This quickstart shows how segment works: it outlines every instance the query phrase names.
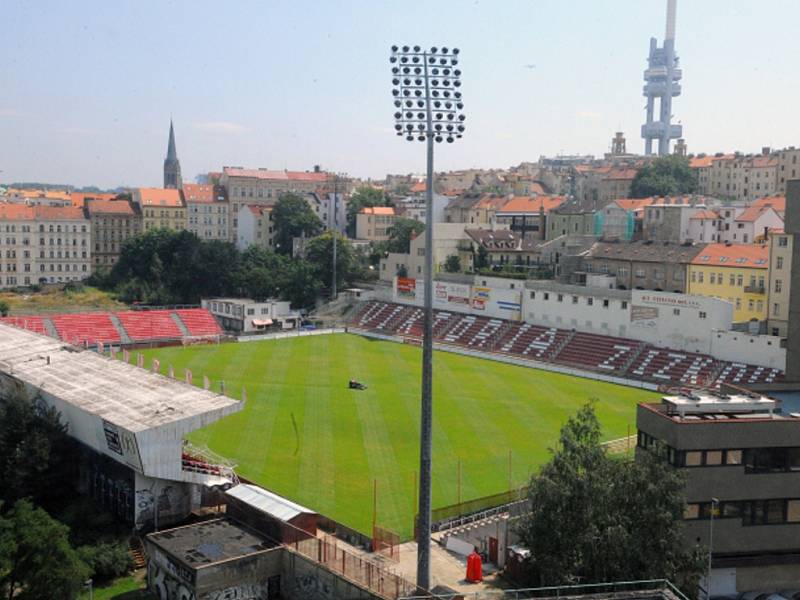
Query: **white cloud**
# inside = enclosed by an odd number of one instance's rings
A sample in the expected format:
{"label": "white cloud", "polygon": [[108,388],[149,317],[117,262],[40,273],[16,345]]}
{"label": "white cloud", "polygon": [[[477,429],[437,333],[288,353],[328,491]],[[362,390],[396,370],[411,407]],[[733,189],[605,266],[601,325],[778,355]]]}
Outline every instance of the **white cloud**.
{"label": "white cloud", "polygon": [[601,114],[599,112],[586,110],[582,110],[577,112],[576,117],[583,119],[588,119],[592,120],[600,118]]}
{"label": "white cloud", "polygon": [[59,134],[74,135],[96,135],[104,133],[102,130],[90,128],[76,127],[64,127],[56,130]]}
{"label": "white cloud", "polygon": [[241,124],[224,121],[209,121],[207,122],[197,122],[193,124],[193,127],[198,130],[208,133],[228,135],[237,135],[245,133],[249,131],[249,129]]}

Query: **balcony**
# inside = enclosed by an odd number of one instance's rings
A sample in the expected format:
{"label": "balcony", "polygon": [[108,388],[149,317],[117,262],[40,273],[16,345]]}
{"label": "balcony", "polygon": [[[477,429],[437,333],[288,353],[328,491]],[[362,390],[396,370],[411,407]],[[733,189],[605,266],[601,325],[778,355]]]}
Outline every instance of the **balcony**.
{"label": "balcony", "polygon": [[748,285],[743,288],[746,293],[758,294],[763,295],[767,292],[763,285]]}

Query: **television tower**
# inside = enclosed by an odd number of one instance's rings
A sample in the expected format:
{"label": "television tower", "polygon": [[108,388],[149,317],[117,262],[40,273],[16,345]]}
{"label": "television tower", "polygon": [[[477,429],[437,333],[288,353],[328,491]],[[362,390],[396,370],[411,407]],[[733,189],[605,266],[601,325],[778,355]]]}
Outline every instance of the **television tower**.
{"label": "television tower", "polygon": [[[678,58],[675,53],[675,38],[676,0],[667,0],[667,10],[666,29],[663,46],[658,48],[656,38],[651,38],[647,69],[644,73],[645,84],[642,92],[647,99],[646,114],[646,122],[640,130],[645,142],[645,155],[653,155],[652,146],[653,140],[658,140],[658,155],[663,156],[669,154],[670,139],[682,138],[682,126],[671,124],[672,112],[672,98],[681,94],[681,88],[679,82],[682,76]],[[659,121],[654,121],[655,99],[659,99]]]}

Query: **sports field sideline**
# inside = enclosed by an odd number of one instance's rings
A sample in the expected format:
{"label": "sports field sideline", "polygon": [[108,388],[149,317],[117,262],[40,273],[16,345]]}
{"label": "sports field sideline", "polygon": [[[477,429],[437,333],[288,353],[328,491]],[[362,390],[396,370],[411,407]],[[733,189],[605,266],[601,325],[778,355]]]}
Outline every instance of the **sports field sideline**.
{"label": "sports field sideline", "polygon": [[[190,439],[234,461],[243,476],[364,533],[370,533],[373,516],[373,484],[377,482],[377,523],[407,538],[412,535],[418,443],[421,350],[413,346],[374,340],[351,334],[334,334],[257,342],[147,350],[144,355],[160,359],[162,374],[173,364],[178,378],[189,367],[198,385],[207,374],[216,390],[224,379],[228,395],[240,398],[243,386],[247,393],[246,409],[193,434]],[[590,398],[598,399],[597,408],[607,440],[621,437],[634,428],[635,404],[655,397],[648,391],[437,351],[434,361],[434,439],[433,506],[442,507],[458,500],[458,469],[461,462],[461,501],[500,492],[509,489],[509,451],[511,455],[511,485],[525,484],[532,470],[546,461],[563,422]],[[351,377],[368,385],[365,391],[347,389]]]}

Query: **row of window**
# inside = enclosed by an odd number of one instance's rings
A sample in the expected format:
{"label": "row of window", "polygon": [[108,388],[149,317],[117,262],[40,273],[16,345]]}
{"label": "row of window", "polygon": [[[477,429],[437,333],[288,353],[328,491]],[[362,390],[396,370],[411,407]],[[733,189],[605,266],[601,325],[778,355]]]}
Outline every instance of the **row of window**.
{"label": "row of window", "polygon": [[[628,267],[624,266],[619,266],[615,272],[605,263],[600,263],[597,268],[597,272],[605,274],[615,275],[619,277],[627,277],[629,273]],[[661,268],[654,268],[649,275],[654,279],[666,279],[666,273]],[[637,267],[634,271],[634,277],[640,279],[648,277],[646,269]],[[682,270],[677,269],[672,272],[672,279],[675,281],[684,281],[684,275]],[[593,264],[589,261],[586,265],[586,271],[590,273],[594,270]]]}
{"label": "row of window", "polygon": [[695,520],[710,519],[713,510],[715,519],[741,519],[742,525],[749,526],[795,523],[800,523],[800,499],[791,498],[783,499],[722,501],[712,506],[712,502],[688,503],[683,514],[686,520]]}
{"label": "row of window", "polygon": [[[539,292],[540,296],[543,301],[549,301],[552,294],[557,302],[564,302],[565,294],[548,292]],[[580,296],[576,295],[568,295],[572,304],[579,305]],[[588,306],[593,306],[595,302],[595,297],[585,297],[585,304]],[[610,299],[600,299],[603,308],[609,308],[610,304]],[[620,303],[620,309],[624,310],[628,308],[628,301],[622,300]],[[529,296],[531,300],[535,300],[537,296],[537,291],[530,291]]]}
{"label": "row of window", "polygon": [[638,435],[637,445],[646,450],[663,454],[671,465],[681,468],[727,466],[744,466],[745,473],[750,474],[800,472],[800,447],[782,447],[731,449],[677,450],[665,444],[656,438],[644,432],[640,431]]}
{"label": "row of window", "polygon": [[[83,277],[61,276],[52,276],[48,277],[38,277],[38,283],[52,283],[68,281],[78,281],[84,278]],[[14,276],[7,276],[5,282],[7,285],[12,286],[18,285],[18,279]],[[25,276],[22,282],[22,285],[30,285],[33,283],[30,277]],[[2,283],[2,279],[0,279],[0,283]]]}
{"label": "row of window", "polygon": [[[730,274],[728,278],[728,286],[744,287],[744,278],[742,274]],[[754,288],[765,288],[765,277],[750,275],[748,286]],[[725,279],[722,272],[715,273],[713,272],[708,274],[709,284],[724,285]],[[692,283],[705,283],[705,273],[702,271],[692,271],[690,278]]]}

